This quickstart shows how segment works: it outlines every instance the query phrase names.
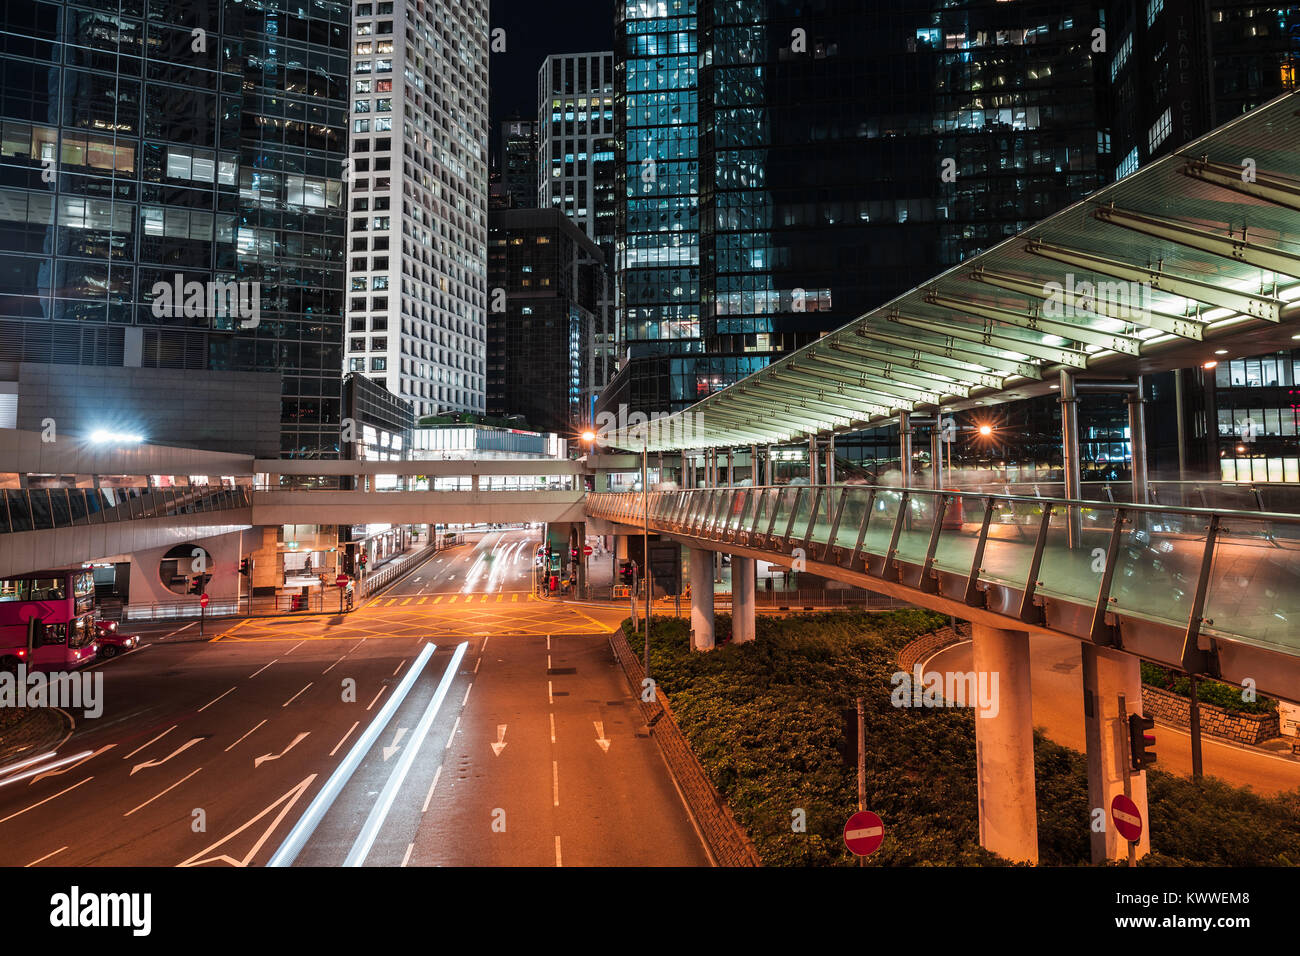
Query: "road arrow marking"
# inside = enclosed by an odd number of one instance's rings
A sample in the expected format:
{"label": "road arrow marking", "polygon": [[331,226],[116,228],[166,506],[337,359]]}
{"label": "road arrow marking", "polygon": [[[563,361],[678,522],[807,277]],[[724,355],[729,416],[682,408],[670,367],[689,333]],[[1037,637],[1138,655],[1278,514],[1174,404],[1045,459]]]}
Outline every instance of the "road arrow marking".
{"label": "road arrow marking", "polygon": [[596,743],[601,747],[602,751],[607,753],[612,742],[604,736],[603,722],[593,722],[596,729],[597,736]]}
{"label": "road arrow marking", "polygon": [[[312,774],[246,823],[225,837],[178,865],[182,867],[198,866],[207,863],[223,862],[236,867],[246,867],[253,858],[315,780],[317,775]],[[238,859],[225,854],[210,857],[205,856],[230,841],[273,811],[279,804],[285,804],[279,813],[244,857]]]}
{"label": "road arrow marking", "polygon": [[498,737],[496,742],[490,744],[495,756],[499,756],[506,746],[504,739],[507,727],[506,723],[497,726]]}
{"label": "road arrow marking", "polygon": [[382,751],[384,761],[387,762],[400,748],[401,742],[405,735],[409,732],[408,728],[400,728],[396,733],[392,746],[385,746]]}
{"label": "road arrow marking", "polygon": [[204,739],[205,738],[199,737],[190,740],[164,759],[157,761],[149,761],[134,766],[130,775],[135,775],[139,770],[163,765],[178,755]]}
{"label": "road arrow marking", "polygon": [[266,754],[255,759],[255,768],[260,766],[264,762],[281,758],[291,750],[299,743],[308,736],[310,732],[304,732],[297,735],[291,743],[279,754]]}

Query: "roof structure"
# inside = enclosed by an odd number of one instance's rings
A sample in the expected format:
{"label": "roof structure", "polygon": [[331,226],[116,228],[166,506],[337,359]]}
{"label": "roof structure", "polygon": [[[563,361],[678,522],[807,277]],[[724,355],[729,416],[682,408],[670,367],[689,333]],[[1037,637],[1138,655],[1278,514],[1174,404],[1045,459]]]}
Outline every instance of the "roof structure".
{"label": "roof structure", "polygon": [[1300,322],[1300,91],[1277,98],[951,269],[676,415],[627,425],[602,437],[606,446],[661,451],[793,442],[888,424],[903,412],[950,411],[1046,394],[1064,369],[1085,378],[1117,378],[1203,364],[1227,344],[1236,356],[1288,348]]}

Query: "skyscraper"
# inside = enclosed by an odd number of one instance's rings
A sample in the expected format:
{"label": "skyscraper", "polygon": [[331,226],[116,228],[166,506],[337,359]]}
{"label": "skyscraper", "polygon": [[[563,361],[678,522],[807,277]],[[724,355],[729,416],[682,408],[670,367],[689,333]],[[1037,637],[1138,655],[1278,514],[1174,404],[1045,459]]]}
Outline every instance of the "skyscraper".
{"label": "skyscraper", "polygon": [[[0,158],[0,363],[15,405],[8,425],[36,429],[49,416],[70,434],[106,427],[137,432],[150,440],[275,456],[335,456],[339,435],[344,215],[342,180],[345,137],[348,6],[332,0],[312,0],[290,12],[271,2],[231,4],[205,0],[179,5],[126,0],[111,11],[86,9],[56,0],[6,4],[0,14],[0,122],[4,122]],[[190,304],[167,301],[179,284]]]}
{"label": "skyscraper", "polygon": [[483,412],[485,403],[486,272],[488,153],[487,0],[356,2],[352,36],[350,216],[348,227],[348,290],[347,371],[364,373],[413,405],[417,415],[451,411]]}
{"label": "skyscraper", "polygon": [[537,123],[533,120],[525,120],[516,116],[500,123],[500,157],[502,186],[509,195],[510,208],[536,208],[538,204],[538,142]]}
{"label": "skyscraper", "polygon": [[684,0],[666,7],[627,3],[618,20],[617,116],[627,152],[619,164],[621,313],[629,360],[601,402],[651,412],[683,408],[1083,196],[1104,183],[1111,168],[1099,63],[1091,47],[1101,16],[1092,2],[1009,4],[978,0],[943,5],[917,0],[882,7],[835,0],[804,10],[764,0]]}
{"label": "skyscraper", "polygon": [[615,217],[614,93],[613,56],[612,52],[548,55],[538,72],[538,158],[540,206],[557,208],[582,228],[606,253],[612,264],[614,256]]}

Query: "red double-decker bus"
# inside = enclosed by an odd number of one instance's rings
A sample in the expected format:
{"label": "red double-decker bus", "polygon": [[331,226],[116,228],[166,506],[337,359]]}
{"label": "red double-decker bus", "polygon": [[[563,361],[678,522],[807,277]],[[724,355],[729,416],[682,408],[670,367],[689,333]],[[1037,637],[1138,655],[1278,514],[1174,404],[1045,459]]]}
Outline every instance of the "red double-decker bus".
{"label": "red double-decker bus", "polygon": [[19,664],[25,664],[29,670],[68,670],[90,663],[98,654],[97,630],[94,623],[95,591],[92,570],[73,568],[40,571],[0,580],[0,670],[15,670]]}

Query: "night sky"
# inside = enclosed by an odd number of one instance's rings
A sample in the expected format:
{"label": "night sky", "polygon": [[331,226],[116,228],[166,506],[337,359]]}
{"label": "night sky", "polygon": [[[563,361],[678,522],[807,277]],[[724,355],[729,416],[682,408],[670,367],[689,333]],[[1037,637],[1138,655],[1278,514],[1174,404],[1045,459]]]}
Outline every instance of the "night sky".
{"label": "night sky", "polygon": [[490,140],[495,169],[499,122],[515,112],[526,118],[536,118],[536,73],[546,56],[555,53],[593,52],[612,49],[615,0],[490,0],[491,29],[502,27],[506,33],[506,52],[491,54],[489,73],[491,89],[491,119]]}

